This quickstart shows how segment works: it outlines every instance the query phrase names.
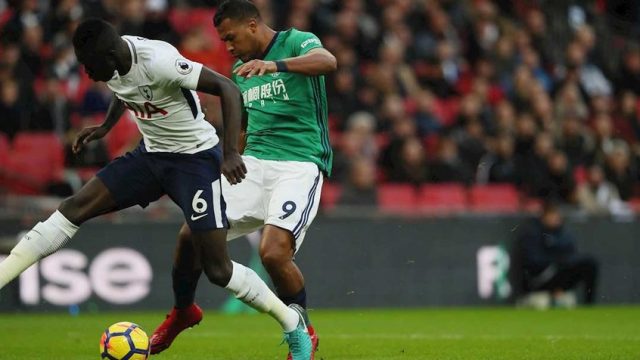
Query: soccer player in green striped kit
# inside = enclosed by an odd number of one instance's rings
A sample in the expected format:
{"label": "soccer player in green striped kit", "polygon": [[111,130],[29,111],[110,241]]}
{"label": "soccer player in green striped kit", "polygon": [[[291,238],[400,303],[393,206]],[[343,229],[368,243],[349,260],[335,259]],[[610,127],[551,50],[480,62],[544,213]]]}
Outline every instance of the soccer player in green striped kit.
{"label": "soccer player in green striped kit", "polygon": [[[306,304],[306,294],[303,276],[294,261],[294,255],[303,241],[307,230],[318,210],[323,177],[330,175],[333,156],[328,136],[327,111],[324,75],[336,71],[336,58],[322,46],[321,42],[314,34],[293,29],[285,31],[274,31],[263,22],[255,5],[247,0],[229,0],[220,5],[214,18],[214,23],[229,52],[238,59],[233,69],[232,79],[240,87],[248,117],[246,128],[246,145],[243,156],[248,171],[245,179],[238,185],[223,184],[223,192],[227,205],[226,213],[230,223],[228,240],[262,229],[263,233],[259,248],[260,257],[274,284],[278,295],[286,304],[299,304],[302,314]],[[198,323],[202,318],[202,311],[194,302],[195,289],[201,270],[194,259],[198,256],[191,243],[191,231],[185,223],[180,231],[173,270],[173,285],[175,305],[165,321],[156,329],[151,340],[151,353],[157,353],[166,349],[181,331]],[[319,338],[310,323],[307,327],[316,350]]]}

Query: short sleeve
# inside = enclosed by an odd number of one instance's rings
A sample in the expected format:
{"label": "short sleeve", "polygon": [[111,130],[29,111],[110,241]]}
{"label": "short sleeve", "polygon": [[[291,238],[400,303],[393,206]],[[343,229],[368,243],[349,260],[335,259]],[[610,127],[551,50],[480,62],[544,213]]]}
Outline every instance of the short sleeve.
{"label": "short sleeve", "polygon": [[191,90],[196,90],[203,65],[199,63],[187,59],[180,54],[174,47],[169,45],[166,50],[158,50],[152,71],[156,80],[170,86],[172,85]]}
{"label": "short sleeve", "polygon": [[299,56],[304,55],[313,49],[318,48],[323,48],[322,44],[319,38],[314,34],[309,32],[305,32],[297,31],[292,38],[293,52],[295,56]]}

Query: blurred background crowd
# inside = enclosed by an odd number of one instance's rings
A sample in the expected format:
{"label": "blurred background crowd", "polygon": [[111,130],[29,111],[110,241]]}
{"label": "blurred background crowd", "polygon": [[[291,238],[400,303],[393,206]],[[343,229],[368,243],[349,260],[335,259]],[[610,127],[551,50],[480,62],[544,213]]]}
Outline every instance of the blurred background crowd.
{"label": "blurred background crowd", "polygon": [[[296,28],[316,33],[338,60],[339,70],[327,79],[330,131],[335,154],[334,172],[325,189],[324,205],[373,205],[386,202],[408,209],[420,201],[442,201],[450,211],[456,201],[466,210],[470,196],[482,199],[482,189],[490,189],[484,202],[517,201],[512,210],[523,210],[549,199],[594,214],[627,214],[637,207],[640,194],[640,43],[640,2],[615,0],[296,0],[282,1],[256,0],[266,22],[277,29]],[[228,75],[232,62],[211,23],[216,1],[156,0],[29,0],[0,2],[0,190],[11,193],[68,195],[100,167],[140,140],[135,125],[127,115],[103,142],[96,142],[80,156],[72,156],[68,150],[75,133],[85,126],[101,122],[112,95],[105,85],[89,81],[75,59],[70,40],[76,25],[85,17],[97,16],[114,22],[121,33],[165,40],[175,45],[186,56]],[[208,119],[219,127],[220,115],[215,98],[203,97]],[[450,197],[428,196],[433,191]]]}

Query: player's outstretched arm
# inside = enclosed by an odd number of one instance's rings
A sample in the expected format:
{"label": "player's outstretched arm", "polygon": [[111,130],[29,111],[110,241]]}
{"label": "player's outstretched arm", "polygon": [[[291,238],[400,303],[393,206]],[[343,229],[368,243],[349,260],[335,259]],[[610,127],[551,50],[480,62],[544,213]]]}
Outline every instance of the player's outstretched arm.
{"label": "player's outstretched arm", "polygon": [[239,88],[229,79],[220,74],[203,66],[196,90],[220,97],[224,126],[223,146],[224,158],[221,168],[222,172],[230,183],[233,185],[241,182],[245,177],[247,170],[238,151],[238,141],[241,128],[244,109],[243,107],[242,98]]}
{"label": "player's outstretched arm", "polygon": [[325,75],[336,71],[337,67],[337,61],[334,55],[324,48],[316,48],[303,55],[275,61],[252,60],[240,66],[233,71],[236,75],[248,78],[255,75],[260,76],[266,74],[278,72],[291,72],[310,76]]}
{"label": "player's outstretched arm", "polygon": [[91,141],[99,139],[105,136],[113,127],[121,117],[125,109],[124,103],[114,95],[108,109],[104,123],[98,126],[93,126],[85,128],[77,134],[73,144],[72,149],[75,154],[79,153],[85,145]]}

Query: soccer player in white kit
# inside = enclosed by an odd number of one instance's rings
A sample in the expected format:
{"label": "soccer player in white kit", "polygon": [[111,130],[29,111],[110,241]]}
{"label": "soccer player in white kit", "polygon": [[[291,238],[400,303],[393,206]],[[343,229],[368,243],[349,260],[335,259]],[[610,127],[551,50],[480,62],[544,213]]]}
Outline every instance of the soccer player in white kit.
{"label": "soccer player in white kit", "polygon": [[[134,115],[144,139],[138,148],[111,162],[73,196],[63,201],[55,212],[46,220],[37,224],[20,241],[0,266],[0,289],[34,263],[61,248],[72,238],[82,223],[97,216],[136,205],[145,206],[166,194],[181,208],[201,256],[201,264],[208,279],[213,283],[227,289],[244,302],[262,312],[266,312],[281,324],[294,359],[307,360],[311,358],[311,341],[306,329],[303,310],[285,305],[252,270],[232,261],[227,252],[226,236],[228,224],[225,213],[225,203],[221,193],[221,172],[232,185],[241,182],[245,176],[246,168],[237,150],[237,143],[242,115],[242,99],[238,88],[228,79],[198,64],[182,57],[176,49],[168,43],[129,36],[120,37],[113,26],[101,20],[91,18],[79,25],[72,39],[76,55],[94,81],[104,81],[115,94],[103,124],[83,129],[74,142],[73,149],[77,154],[87,142],[104,137],[128,108]],[[195,90],[220,96],[225,127],[224,146],[222,150],[214,128],[204,119]]]}

